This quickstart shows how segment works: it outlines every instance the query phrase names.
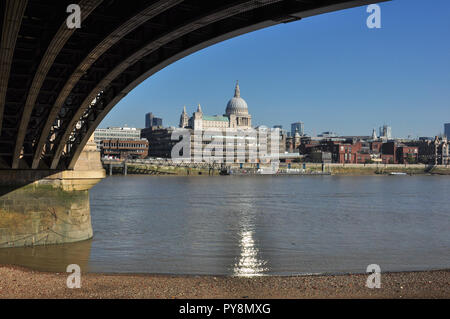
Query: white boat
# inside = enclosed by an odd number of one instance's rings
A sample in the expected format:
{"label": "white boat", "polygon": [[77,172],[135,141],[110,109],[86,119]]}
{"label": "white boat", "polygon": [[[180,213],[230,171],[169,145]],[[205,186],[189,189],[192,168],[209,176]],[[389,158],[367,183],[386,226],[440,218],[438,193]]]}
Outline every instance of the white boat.
{"label": "white boat", "polygon": [[403,175],[401,176],[407,175],[407,173],[401,172],[390,172],[389,175]]}
{"label": "white boat", "polygon": [[257,174],[264,175],[273,175],[277,173],[277,170],[276,170],[269,168],[261,168],[257,170]]}

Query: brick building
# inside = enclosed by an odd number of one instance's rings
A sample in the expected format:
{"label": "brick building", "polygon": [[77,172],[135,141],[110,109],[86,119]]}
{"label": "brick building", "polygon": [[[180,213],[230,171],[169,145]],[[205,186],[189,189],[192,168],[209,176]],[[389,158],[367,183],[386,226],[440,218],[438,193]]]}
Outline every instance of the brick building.
{"label": "brick building", "polygon": [[300,154],[306,155],[308,161],[315,162],[321,158],[320,153],[331,153],[332,163],[362,164],[371,163],[395,164],[402,163],[418,163],[418,148],[413,146],[408,146],[392,141],[384,143],[379,141],[368,141],[352,139],[332,139],[314,140],[310,138],[305,138],[299,147],[298,147]]}
{"label": "brick building", "polygon": [[418,163],[418,156],[419,152],[418,151],[418,147],[412,146],[406,146],[402,145],[397,147],[397,153],[396,151],[397,158],[397,162],[400,164],[414,164]]}
{"label": "brick building", "polygon": [[415,141],[407,143],[408,146],[413,146],[417,147],[418,151],[418,161],[425,164],[436,165],[446,165],[450,164],[450,144],[445,136],[440,138],[436,136],[434,140],[423,140]]}

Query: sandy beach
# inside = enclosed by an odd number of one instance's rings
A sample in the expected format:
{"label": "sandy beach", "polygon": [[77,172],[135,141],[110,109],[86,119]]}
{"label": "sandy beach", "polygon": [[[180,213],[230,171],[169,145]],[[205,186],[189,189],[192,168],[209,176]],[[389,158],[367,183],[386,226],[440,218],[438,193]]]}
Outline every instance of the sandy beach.
{"label": "sandy beach", "polygon": [[81,274],[81,289],[69,289],[66,284],[68,273],[52,273],[38,272],[22,268],[3,265],[0,269],[0,298],[48,298],[52,299],[105,298],[161,298],[165,299],[182,298],[222,298],[231,299],[247,298],[251,299],[276,298],[287,298],[291,299],[306,298],[450,298],[450,270],[417,272],[381,273],[381,289],[370,289],[365,286],[367,274],[329,275],[299,276],[285,277],[272,276],[247,278],[237,277],[149,275]]}

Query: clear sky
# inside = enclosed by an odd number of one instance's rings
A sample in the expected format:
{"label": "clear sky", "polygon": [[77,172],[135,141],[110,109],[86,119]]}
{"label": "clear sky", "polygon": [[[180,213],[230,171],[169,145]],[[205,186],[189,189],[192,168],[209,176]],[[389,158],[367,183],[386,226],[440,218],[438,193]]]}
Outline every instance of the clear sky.
{"label": "clear sky", "polygon": [[380,4],[382,29],[367,29],[366,22],[369,13],[362,7],[311,17],[295,22],[276,26],[251,33],[220,43],[193,54],[169,66],[145,81],[120,102],[103,121],[100,127],[129,125],[135,127],[144,127],[144,114],[150,112],[164,119],[164,125],[177,126],[182,109],[185,104],[189,114],[194,112],[198,103],[202,105],[203,112],[208,115],[224,114],[227,102],[234,94],[235,81],[239,80],[242,97],[247,101],[254,125],[280,125],[289,130],[291,122],[304,121],[306,133],[313,135],[326,131],[332,131],[342,135],[370,135],[373,129],[385,124],[392,126],[393,136],[401,137],[433,136],[443,131],[443,123],[450,122],[450,0],[395,0]]}

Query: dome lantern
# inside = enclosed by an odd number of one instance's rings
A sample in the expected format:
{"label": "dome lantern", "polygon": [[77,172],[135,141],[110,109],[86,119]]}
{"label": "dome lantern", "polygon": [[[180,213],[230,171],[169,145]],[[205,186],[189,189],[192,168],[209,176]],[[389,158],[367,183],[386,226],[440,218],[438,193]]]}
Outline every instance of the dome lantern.
{"label": "dome lantern", "polygon": [[246,102],[240,95],[240,91],[239,82],[237,81],[235,89],[235,93],[233,98],[228,102],[226,110],[226,115],[232,115],[230,114],[239,115],[247,115],[248,113],[248,106]]}

